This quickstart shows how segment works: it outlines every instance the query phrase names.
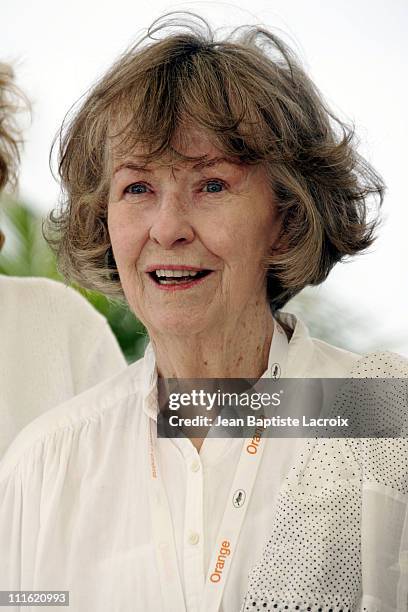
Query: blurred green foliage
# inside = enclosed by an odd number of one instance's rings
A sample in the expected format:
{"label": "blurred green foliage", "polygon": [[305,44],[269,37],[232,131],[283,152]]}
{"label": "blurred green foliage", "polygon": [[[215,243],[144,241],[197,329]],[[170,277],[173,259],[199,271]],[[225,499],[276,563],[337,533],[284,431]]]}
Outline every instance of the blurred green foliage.
{"label": "blurred green foliage", "polygon": [[131,363],[140,358],[144,353],[148,340],[147,333],[143,325],[130,310],[125,303],[110,299],[96,292],[90,292],[78,287],[74,287],[81,293],[82,293],[95,308],[106,317],[113,332],[117,338],[123,352],[128,362]]}
{"label": "blurred green foliage", "polygon": [[[30,207],[7,196],[2,196],[0,203],[0,226],[6,237],[6,242],[0,254],[0,274],[12,276],[41,276],[64,282],[57,269],[55,258],[42,236],[42,219]],[[147,336],[145,328],[136,318],[124,302],[109,299],[98,293],[85,290],[77,286],[71,285],[78,291],[102,314],[106,317],[121,347],[128,362],[133,362],[143,354],[147,341]]]}
{"label": "blurred green foliage", "polygon": [[3,195],[0,201],[0,226],[6,237],[6,242],[0,254],[0,273],[12,276],[42,276],[57,280],[61,279],[57,271],[55,260],[42,235],[42,222],[40,217],[27,206]]}

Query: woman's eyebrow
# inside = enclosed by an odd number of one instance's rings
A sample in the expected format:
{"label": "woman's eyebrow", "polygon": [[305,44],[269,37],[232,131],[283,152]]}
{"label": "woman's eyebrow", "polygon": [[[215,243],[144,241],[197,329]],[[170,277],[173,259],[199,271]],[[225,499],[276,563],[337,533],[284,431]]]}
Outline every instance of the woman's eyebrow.
{"label": "woman's eyebrow", "polygon": [[[224,163],[232,164],[237,165],[242,165],[242,161],[222,156],[209,159],[202,159],[191,166],[195,170],[199,170],[212,167],[219,164]],[[126,161],[118,165],[114,170],[114,175],[123,169],[127,169],[135,171],[141,171],[149,173],[153,171],[144,164],[139,164],[135,162]],[[172,164],[169,164],[170,167]]]}
{"label": "woman's eyebrow", "polygon": [[120,171],[124,169],[128,169],[132,170],[137,171],[151,172],[151,169],[147,168],[145,165],[132,162],[124,162],[117,166],[114,170],[114,175],[118,173]]}
{"label": "woman's eyebrow", "polygon": [[214,166],[223,163],[238,165],[242,165],[240,161],[232,158],[224,157],[214,157],[216,158],[202,160],[193,165],[193,169],[201,169]]}

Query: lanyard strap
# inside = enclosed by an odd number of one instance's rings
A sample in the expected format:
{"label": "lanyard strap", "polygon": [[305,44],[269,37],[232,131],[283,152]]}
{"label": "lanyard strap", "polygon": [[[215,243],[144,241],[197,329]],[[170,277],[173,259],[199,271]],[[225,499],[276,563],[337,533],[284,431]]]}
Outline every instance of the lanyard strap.
{"label": "lanyard strap", "polygon": [[249,503],[264,449],[264,441],[261,436],[264,429],[260,428],[254,432],[253,437],[244,441],[235,476],[229,494],[221,525],[217,535],[215,548],[212,555],[203,595],[200,612],[214,612],[219,610],[222,597],[234,554],[236,550],[240,533]]}
{"label": "lanyard strap", "polygon": [[[253,437],[244,441],[236,472],[230,490],[227,503],[219,530],[217,535],[215,548],[212,555],[204,589],[200,612],[218,612],[232,562],[238,543],[240,533],[249,504],[264,450],[265,441],[262,436],[264,429],[260,427],[254,429]],[[286,365],[288,346],[286,333],[275,319],[274,329],[267,371],[263,377],[279,378]]]}
{"label": "lanyard strap", "polygon": [[[241,529],[250,500],[266,442],[262,437],[263,427],[254,428],[253,436],[244,441],[241,453],[217,537],[204,587],[200,612],[218,612],[234,554],[236,550]],[[168,501],[160,475],[156,452],[156,441],[152,429],[153,420],[149,419],[148,424],[149,488],[149,497],[153,528],[153,533],[158,559],[160,581],[163,591],[163,600],[167,602],[169,612],[186,612],[186,606],[180,574],[178,570],[174,532]],[[286,334],[275,319],[268,369],[263,377],[270,376],[276,378],[281,376],[286,364],[288,345]]]}

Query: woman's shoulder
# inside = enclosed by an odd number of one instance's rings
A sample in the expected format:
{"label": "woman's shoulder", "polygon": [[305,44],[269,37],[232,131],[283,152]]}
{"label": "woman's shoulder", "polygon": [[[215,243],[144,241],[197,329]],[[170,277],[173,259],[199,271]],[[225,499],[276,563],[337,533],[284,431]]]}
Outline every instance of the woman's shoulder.
{"label": "woman's shoulder", "polygon": [[365,354],[355,364],[350,375],[348,396],[352,397],[354,404],[356,396],[360,398],[358,409],[361,433],[360,437],[350,438],[347,442],[362,470],[364,486],[377,495],[377,500],[391,496],[401,502],[408,504],[408,359],[401,355],[388,351]]}
{"label": "woman's shoulder", "polygon": [[408,358],[402,355],[389,351],[378,351],[365,354],[359,357],[352,367],[351,376],[357,378],[408,378]]}
{"label": "woman's shoulder", "polygon": [[2,274],[0,277],[0,283],[2,290],[2,298],[15,295],[20,296],[25,294],[29,295],[38,292],[42,295],[53,296],[66,289],[70,292],[76,293],[73,290],[68,288],[64,283],[45,277],[11,276]]}
{"label": "woman's shoulder", "polygon": [[47,278],[39,277],[14,277],[2,275],[0,279],[0,306],[3,315],[8,308],[16,314],[16,309],[27,317],[27,312],[32,312],[37,317],[43,313],[47,318],[54,315],[60,318],[74,318],[79,314],[83,317],[91,318],[105,324],[105,318],[97,312],[86,299],[75,290],[61,282]]}
{"label": "woman's shoulder", "polygon": [[336,408],[342,415],[349,414],[353,425],[353,434],[345,441],[361,470],[364,486],[382,496],[399,496],[400,501],[408,502],[408,413],[407,393],[408,389],[408,358],[390,351],[379,351],[363,355],[355,362],[341,391]]}
{"label": "woman's shoulder", "polygon": [[[314,361],[327,371],[333,371],[333,377],[338,376],[337,372],[341,370],[343,373],[342,377],[359,378],[408,378],[408,359],[402,355],[389,351],[379,351],[363,354],[357,354],[329,344],[320,340],[312,339],[314,346]],[[328,378],[332,374],[326,374]]]}
{"label": "woman's shoulder", "polygon": [[[72,393],[61,393],[60,398],[65,399],[93,385],[123,368],[126,364],[116,339],[113,334],[105,317],[96,310],[87,299],[77,291],[60,282],[40,277],[12,277],[0,276],[0,336],[7,346],[7,354],[15,355],[20,351],[25,359],[22,368],[32,378],[38,371],[40,363],[46,369],[51,359],[56,366],[50,368],[55,379],[49,382],[55,388],[58,380],[72,382]],[[17,379],[21,379],[19,360],[15,357],[11,368]],[[46,378],[46,371],[40,378]],[[31,382],[31,386],[37,386]]]}
{"label": "woman's shoulder", "polygon": [[333,345],[325,341],[312,337],[306,324],[296,315],[286,312],[279,312],[279,322],[284,323],[291,331],[289,342],[288,359],[288,367],[289,377],[305,377],[332,378],[345,377],[360,357],[360,355]]}
{"label": "woman's shoulder", "polygon": [[51,443],[55,445],[56,437],[64,437],[68,431],[71,435],[78,435],[85,427],[89,435],[95,429],[100,429],[104,421],[117,420],[127,411],[120,409],[128,407],[131,401],[133,413],[138,413],[137,404],[141,399],[143,391],[143,357],[112,377],[83,392],[58,406],[46,412],[29,423],[17,436],[7,450],[0,463],[0,482],[7,477],[14,468],[39,445],[47,446]]}
{"label": "woman's shoulder", "polygon": [[291,330],[291,335],[289,343],[289,354],[290,370],[293,376],[316,377],[326,378],[351,377],[403,378],[408,376],[408,358],[390,351],[384,350],[364,354],[360,354],[339,347],[317,338],[312,337],[306,324],[295,315],[285,312],[279,312],[279,321],[284,322]]}
{"label": "woman's shoulder", "polygon": [[312,338],[313,347],[314,349],[313,362],[313,366],[324,372],[321,377],[330,377],[347,376],[347,374],[361,358],[361,355],[344,349],[328,343],[320,339]]}

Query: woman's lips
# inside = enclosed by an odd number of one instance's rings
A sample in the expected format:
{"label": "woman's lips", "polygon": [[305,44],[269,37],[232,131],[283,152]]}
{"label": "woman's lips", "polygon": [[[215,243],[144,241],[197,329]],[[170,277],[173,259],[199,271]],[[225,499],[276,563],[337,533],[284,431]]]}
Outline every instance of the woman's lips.
{"label": "woman's lips", "polygon": [[[204,282],[212,273],[214,271],[188,266],[164,266],[158,269],[157,268],[147,272],[148,277],[155,287],[161,290],[168,291],[176,291],[189,289]],[[189,274],[183,275],[179,274],[184,271],[196,272],[189,279],[185,278]],[[165,270],[173,272],[171,275],[166,275]],[[174,275],[178,272],[178,276]],[[196,278],[195,274],[199,275]]]}
{"label": "woman's lips", "polygon": [[154,272],[158,270],[168,270],[185,271],[183,270],[192,271],[201,271],[208,270],[200,266],[195,266],[180,264],[177,265],[173,264],[160,263],[154,264],[148,266],[145,270],[145,272]]}

